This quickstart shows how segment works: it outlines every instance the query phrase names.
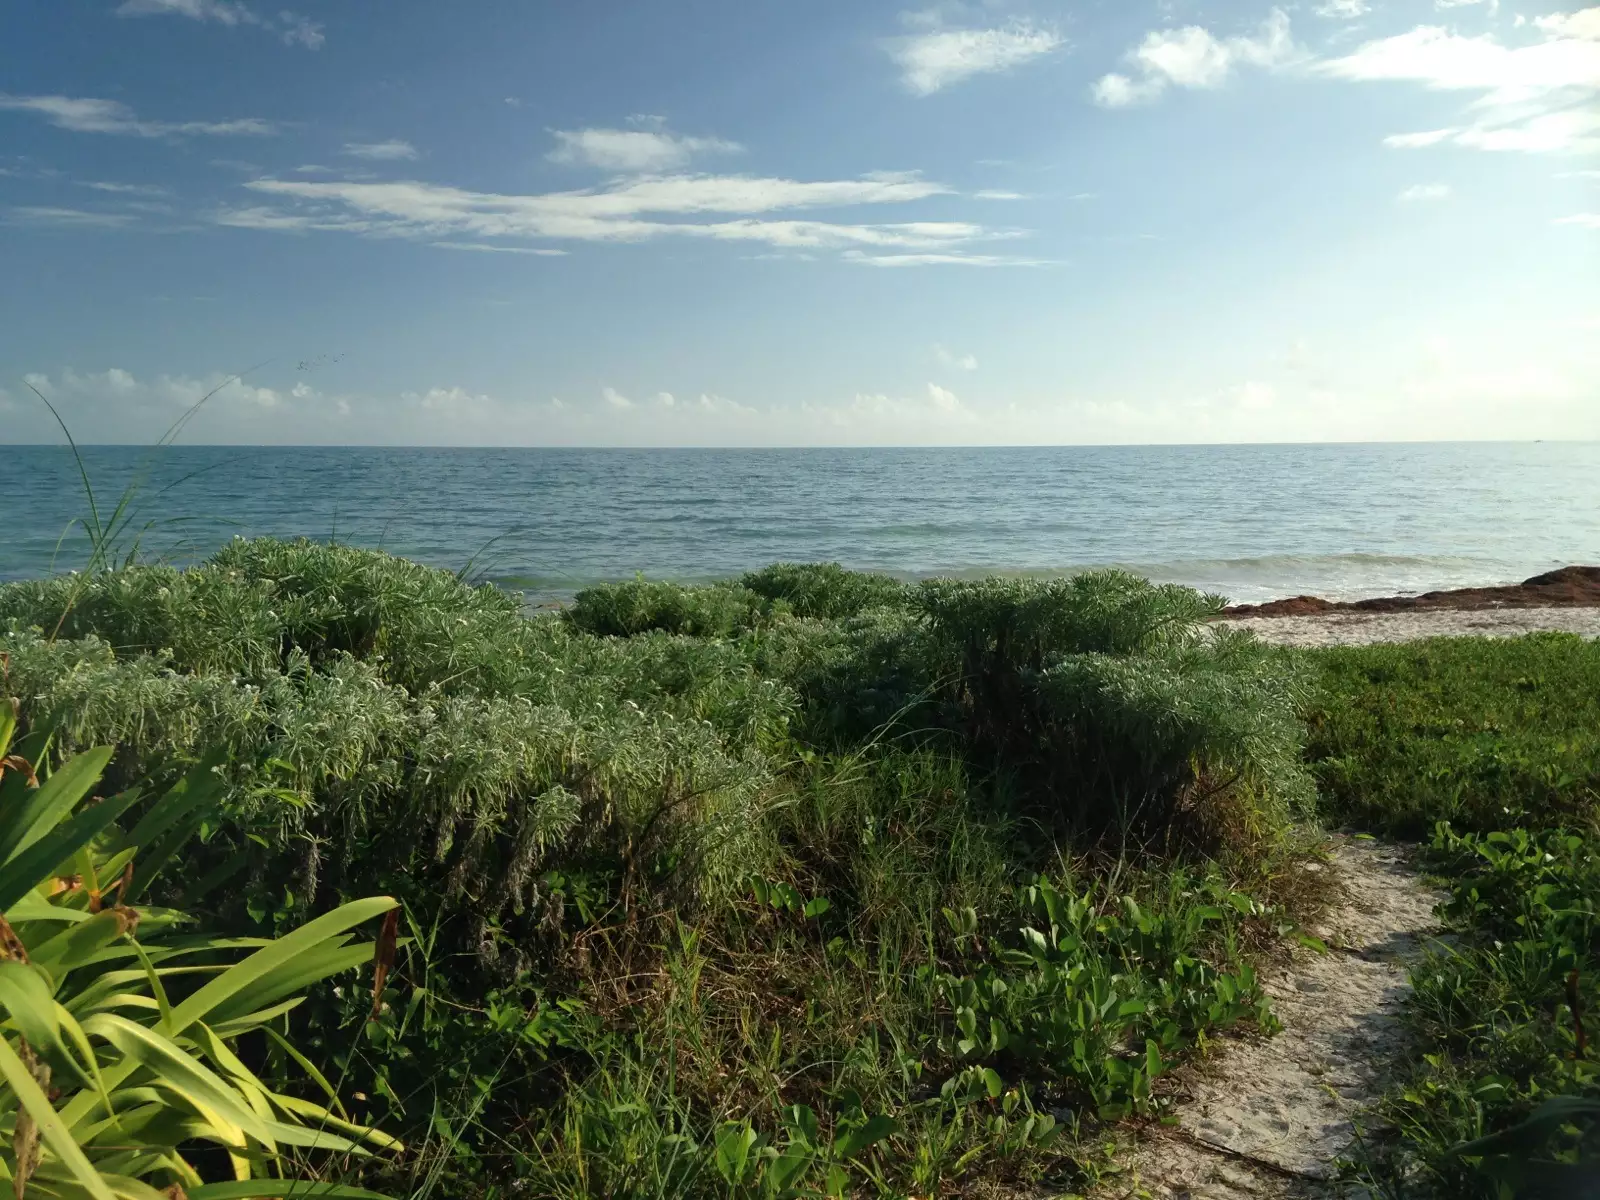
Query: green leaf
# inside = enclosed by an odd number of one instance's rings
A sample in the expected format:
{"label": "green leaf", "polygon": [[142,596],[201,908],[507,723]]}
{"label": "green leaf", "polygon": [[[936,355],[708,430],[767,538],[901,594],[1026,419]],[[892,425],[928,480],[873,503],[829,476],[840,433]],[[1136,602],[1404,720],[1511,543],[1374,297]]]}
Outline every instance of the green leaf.
{"label": "green leaf", "polygon": [[717,1140],[716,1151],[716,1164],[720,1175],[731,1188],[744,1183],[749,1154],[757,1140],[757,1134],[748,1122],[725,1124]]}
{"label": "green leaf", "polygon": [[221,761],[222,755],[214,753],[208,756],[156,803],[134,827],[128,836],[130,843],[142,849],[126,900],[141,895],[216,807],[224,789],[224,782],[213,770]]}
{"label": "green leaf", "polygon": [[[139,799],[138,791],[130,791],[103,801],[79,813],[17,853],[0,868],[0,912],[8,913],[14,904],[48,878],[55,867],[74,855]],[[75,757],[68,765],[78,762]]]}
{"label": "green leaf", "polygon": [[352,1186],[312,1181],[268,1180],[230,1181],[203,1185],[197,1188],[186,1189],[189,1200],[276,1200],[280,1198],[325,1197],[331,1200],[391,1200],[383,1194]]}
{"label": "green leaf", "polygon": [[219,1119],[270,1145],[273,1141],[272,1122],[267,1121],[250,1108],[241,1094],[159,1032],[112,1013],[101,1012],[83,1022],[85,1033],[100,1036],[117,1048],[126,1058],[150,1070],[161,1086],[177,1093],[209,1119]]}
{"label": "green leaf", "polygon": [[60,1043],[59,1029],[55,1016],[55,1006],[50,986],[37,968],[13,960],[0,960],[0,1008],[7,1012],[19,1031],[35,1049],[45,1052],[56,1052]]}
{"label": "green leaf", "polygon": [[803,916],[808,919],[820,916],[831,909],[831,901],[825,897],[815,897],[804,905]]}
{"label": "green leaf", "polygon": [[194,1021],[206,1018],[225,1002],[239,995],[254,984],[265,982],[269,985],[272,977],[291,969],[297,959],[316,949],[329,939],[397,906],[397,902],[390,897],[376,897],[350,902],[304,925],[251,955],[202,987],[174,1008],[166,1033],[179,1034]]}
{"label": "green leaf", "polygon": [[[112,747],[99,747],[76,755],[61,766],[38,788],[25,792],[16,812],[0,812],[0,865],[4,865],[52,831],[92,790],[102,775],[114,752]],[[69,855],[63,853],[50,862],[51,867]]]}
{"label": "green leaf", "polygon": [[819,1128],[818,1118],[815,1113],[809,1106],[797,1104],[786,1108],[782,1111],[782,1119],[792,1138],[810,1148],[816,1146]]}
{"label": "green leaf", "polygon": [[893,1118],[881,1114],[869,1118],[864,1124],[848,1130],[834,1141],[832,1149],[835,1157],[850,1158],[898,1132],[898,1124]]}
{"label": "green leaf", "polygon": [[0,1072],[21,1104],[34,1119],[43,1141],[93,1200],[117,1200],[108,1185],[91,1164],[21,1059],[5,1039],[0,1038]]}

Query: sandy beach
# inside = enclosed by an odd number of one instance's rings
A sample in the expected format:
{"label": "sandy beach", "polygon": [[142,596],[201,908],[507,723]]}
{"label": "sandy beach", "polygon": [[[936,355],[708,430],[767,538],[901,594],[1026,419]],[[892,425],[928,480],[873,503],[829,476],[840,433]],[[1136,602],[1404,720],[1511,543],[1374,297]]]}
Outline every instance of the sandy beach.
{"label": "sandy beach", "polygon": [[1298,596],[1259,605],[1238,605],[1225,609],[1218,623],[1251,630],[1263,640],[1277,644],[1306,647],[1400,642],[1432,637],[1474,636],[1509,637],[1535,632],[1560,631],[1592,638],[1600,637],[1600,566],[1570,566],[1525,580],[1522,584],[1454,590],[1335,603],[1313,596]]}
{"label": "sandy beach", "polygon": [[1571,607],[1467,610],[1421,609],[1404,612],[1358,612],[1342,611],[1305,615],[1266,617],[1227,617],[1217,622],[1251,630],[1264,640],[1278,644],[1305,647],[1411,641],[1430,637],[1463,636],[1509,637],[1538,631],[1565,631],[1591,638],[1600,637],[1600,608]]}

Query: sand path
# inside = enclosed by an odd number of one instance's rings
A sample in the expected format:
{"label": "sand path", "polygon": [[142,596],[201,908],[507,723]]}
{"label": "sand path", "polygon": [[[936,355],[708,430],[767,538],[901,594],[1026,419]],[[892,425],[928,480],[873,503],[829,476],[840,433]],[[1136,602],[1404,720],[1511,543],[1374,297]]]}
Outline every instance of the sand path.
{"label": "sand path", "polygon": [[1398,1014],[1408,988],[1406,969],[1439,927],[1432,910],[1441,898],[1422,884],[1401,847],[1334,834],[1331,869],[1337,872],[1341,897],[1314,932],[1330,945],[1328,954],[1297,950],[1289,964],[1268,973],[1265,982],[1284,1030],[1273,1038],[1216,1042],[1213,1057],[1180,1079],[1176,1127],[1146,1129],[1129,1159],[1129,1170],[1100,1193],[1107,1197],[1155,1197],[1164,1200],[1220,1200],[1237,1197],[1332,1197],[1340,1193],[1333,1181],[1335,1160],[1352,1149],[1355,1116],[1379,1097],[1387,1082],[1385,1071],[1405,1042]]}

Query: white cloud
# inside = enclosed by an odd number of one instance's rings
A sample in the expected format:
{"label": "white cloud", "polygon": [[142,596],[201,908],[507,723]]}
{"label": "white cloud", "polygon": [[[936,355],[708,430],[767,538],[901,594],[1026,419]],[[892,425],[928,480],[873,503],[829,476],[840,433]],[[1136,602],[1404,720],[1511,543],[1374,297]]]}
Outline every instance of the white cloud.
{"label": "white cloud", "polygon": [[1412,83],[1433,90],[1481,93],[1470,105],[1471,120],[1461,126],[1421,133],[1402,133],[1385,138],[1386,145],[1407,148],[1452,144],[1483,150],[1537,152],[1594,150],[1600,145],[1600,9],[1595,7],[1535,19],[1539,40],[1520,45],[1507,45],[1491,32],[1468,37],[1440,26],[1419,26],[1405,33],[1364,43],[1350,54],[1316,64],[1317,73],[1346,81]]}
{"label": "white cloud", "polygon": [[1535,18],[1534,23],[1536,27],[1553,36],[1590,40],[1600,40],[1600,5],[1571,13],[1557,13]]}
{"label": "white cloud", "polygon": [[1221,39],[1199,26],[1150,32],[1127,56],[1135,74],[1110,73],[1101,77],[1092,88],[1092,97],[1101,107],[1123,107],[1155,99],[1171,86],[1205,90],[1221,86],[1239,66],[1255,66],[1269,69],[1284,65],[1301,56],[1292,39],[1288,15],[1281,9],[1274,9],[1257,35]]}
{"label": "white cloud", "polygon": [[233,0],[126,0],[116,11],[119,16],[176,15],[202,21],[213,21],[224,25],[259,24],[261,19],[246,6]]}
{"label": "white cloud", "polygon": [[98,181],[87,181],[82,184],[91,189],[107,193],[151,197],[171,196],[171,190],[165,186]]}
{"label": "white cloud", "polygon": [[194,135],[225,136],[269,136],[277,133],[277,126],[271,122],[253,118],[214,122],[197,121],[181,122],[142,121],[124,104],[110,100],[52,95],[22,96],[0,93],[0,110],[26,111],[40,115],[57,127],[74,132],[136,136],[149,138]]}
{"label": "white cloud", "polygon": [[1456,136],[1461,131],[1451,128],[1392,135],[1383,138],[1383,145],[1395,148],[1418,148],[1432,146]]}
{"label": "white cloud", "polygon": [[[971,265],[1014,265],[1014,260],[964,254],[964,248],[975,241],[1022,236],[1019,232],[958,221],[905,221],[889,223],[846,223],[788,217],[768,219],[753,215],[808,208],[907,203],[950,192],[949,188],[911,174],[880,173],[853,180],[805,181],[744,176],[675,175],[632,178],[598,189],[526,195],[481,193],[414,181],[379,182],[258,179],[245,186],[291,207],[254,206],[224,210],[213,217],[220,224],[285,231],[332,230],[433,241],[562,239],[592,241],[640,241],[670,236],[764,243],[780,249],[861,249],[923,252],[877,265],[920,265],[937,261],[965,262]],[[665,219],[698,217],[711,214],[732,218],[719,220]]]}
{"label": "white cloud", "polygon": [[[319,393],[283,390],[257,386],[219,372],[203,376],[163,375],[143,381],[125,369],[113,367],[99,373],[68,368],[53,375],[37,372],[24,375],[25,381],[57,405],[69,427],[82,437],[86,431],[97,441],[152,442],[187,411],[206,399],[206,412],[222,411],[226,416],[249,423],[257,420],[282,421],[282,410],[291,404],[304,411],[316,411],[329,401]],[[39,432],[52,441],[58,435],[42,405],[28,419],[39,421]]]}
{"label": "white cloud", "polygon": [[1035,266],[1046,265],[1044,261],[1020,257],[950,252],[881,254],[870,254],[857,250],[845,250],[841,257],[850,262],[878,267],[906,267],[948,265],[979,267]]}
{"label": "white cloud", "polygon": [[990,189],[983,189],[974,193],[975,198],[983,200],[1010,201],[1028,199],[1026,195],[1014,191]]}
{"label": "white cloud", "polygon": [[889,42],[890,55],[900,68],[904,85],[916,95],[927,96],[945,87],[978,74],[1002,72],[1057,50],[1064,41],[1055,31],[1022,21],[996,28],[936,29]]}
{"label": "white cloud", "polygon": [[310,50],[320,49],[325,42],[323,26],[303,16],[286,11],[281,11],[278,16],[281,23],[280,36],[284,43],[289,45],[298,44]]}
{"label": "white cloud", "polygon": [[1412,185],[1402,190],[1396,199],[1406,203],[1439,201],[1451,198],[1452,190],[1449,184],[1434,183]]}
{"label": "white cloud", "polygon": [[6,210],[6,223],[53,226],[84,229],[101,228],[121,228],[130,223],[132,218],[129,214],[82,210],[63,207],[35,206],[16,206]]}
{"label": "white cloud", "polygon": [[1365,0],[1326,0],[1315,11],[1318,16],[1335,19],[1353,19],[1363,16],[1371,10]]}
{"label": "white cloud", "polygon": [[1559,225],[1569,225],[1592,229],[1600,230],[1600,213],[1582,213],[1555,219],[1555,223]]}
{"label": "white cloud", "polygon": [[954,353],[941,344],[936,344],[934,348],[936,358],[943,365],[966,371],[977,370],[978,362],[975,356],[969,353],[960,355]]}
{"label": "white cloud", "polygon": [[511,254],[554,257],[566,256],[568,252],[560,249],[540,247],[507,246],[485,243],[442,241],[435,241],[428,244],[438,248],[474,252],[507,253]]}
{"label": "white cloud", "polygon": [[607,386],[602,389],[602,396],[605,402],[612,408],[626,410],[634,407],[634,402],[611,387]]}
{"label": "white cloud", "polygon": [[384,141],[372,143],[346,143],[343,148],[343,153],[349,156],[372,161],[416,160],[420,153],[408,142],[397,138]]}
{"label": "white cloud", "polygon": [[321,25],[291,11],[280,11],[276,18],[262,16],[239,0],[125,0],[116,10],[116,15],[124,17],[159,16],[179,16],[203,22],[211,22],[230,27],[249,26],[276,33],[286,46],[297,44],[312,50],[320,49],[325,41]]}
{"label": "white cloud", "polygon": [[675,135],[660,129],[628,129],[587,128],[573,131],[553,131],[560,145],[547,156],[553,161],[587,165],[610,171],[629,173],[650,173],[670,170],[687,164],[694,155],[712,153],[737,153],[743,149],[739,144],[719,138]]}

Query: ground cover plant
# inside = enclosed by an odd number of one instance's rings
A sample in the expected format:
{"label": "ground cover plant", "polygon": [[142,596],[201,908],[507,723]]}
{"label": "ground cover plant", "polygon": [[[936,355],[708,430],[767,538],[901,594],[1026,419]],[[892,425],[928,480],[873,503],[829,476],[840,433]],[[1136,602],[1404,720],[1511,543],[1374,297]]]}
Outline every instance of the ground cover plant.
{"label": "ground cover plant", "polygon": [[1449,639],[1315,652],[1324,684],[1309,716],[1308,755],[1332,817],[1428,842],[1421,862],[1448,888],[1447,918],[1454,941],[1436,947],[1413,972],[1409,1018],[1417,1038],[1415,1056],[1376,1116],[1391,1132],[1372,1139],[1363,1168],[1384,1194],[1490,1198],[1587,1194],[1600,1170],[1600,1076],[1594,1063],[1595,1005],[1600,1002],[1600,838],[1600,644],[1561,634],[1539,634],[1513,639]]}
{"label": "ground cover plant", "polygon": [[183,857],[184,876],[206,884],[208,920],[241,934],[268,934],[375,891],[399,898],[407,940],[378,1013],[357,989],[319,988],[291,1019],[302,1053],[366,1097],[357,1118],[434,1148],[404,1165],[463,1194],[757,1195],[927,1191],[1045,1173],[1075,1187],[1101,1165],[1104,1134],[1128,1114],[1159,1114],[1170,1069],[1224,1033],[1273,1028],[1250,954],[1284,931],[1293,823],[1311,810],[1296,710],[1308,700],[1304,672],[1246,636],[1213,637],[1202,624],[1221,601],[1108,571],[1068,580],[907,584],[828,566],[778,565],[734,583],[692,589],[641,580],[588,591],[563,614],[527,614],[510,594],[375,552],[269,539],[236,542],[192,569],[135,566],[0,587],[0,650],[25,722],[55,728],[61,751],[116,744],[107,780],[173,782],[211,747],[222,752],[223,813]]}
{"label": "ground cover plant", "polygon": [[1395,645],[1338,648],[1314,652],[1324,693],[1309,719],[1308,754],[1330,816],[1408,839],[1429,839],[1436,821],[1449,819],[1458,830],[1488,833],[1525,824],[1537,829],[1567,823],[1592,826],[1600,809],[1600,644],[1570,634],[1548,633],[1508,639],[1450,638]]}

